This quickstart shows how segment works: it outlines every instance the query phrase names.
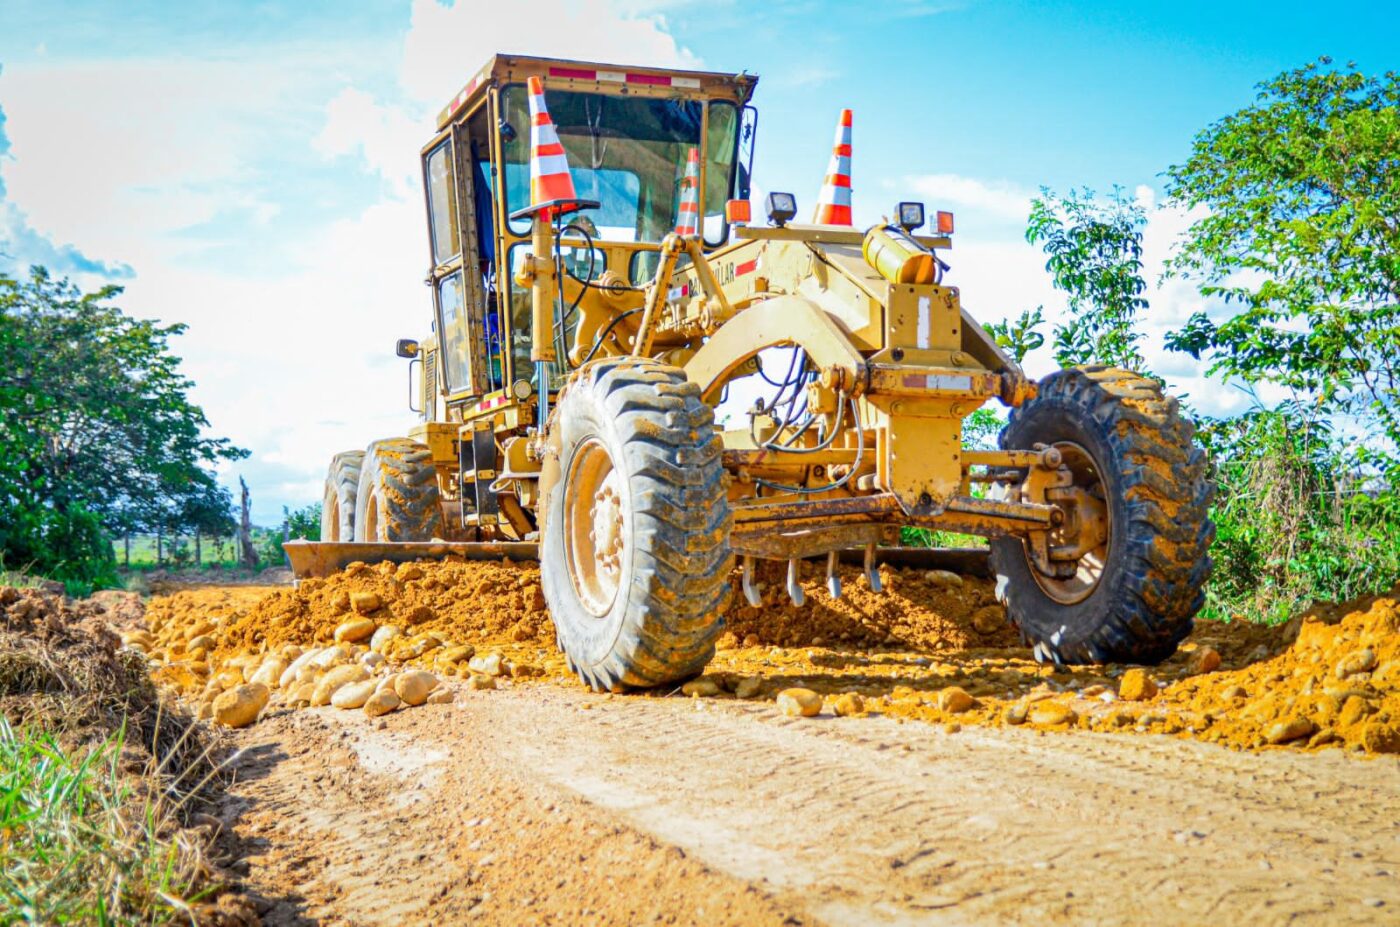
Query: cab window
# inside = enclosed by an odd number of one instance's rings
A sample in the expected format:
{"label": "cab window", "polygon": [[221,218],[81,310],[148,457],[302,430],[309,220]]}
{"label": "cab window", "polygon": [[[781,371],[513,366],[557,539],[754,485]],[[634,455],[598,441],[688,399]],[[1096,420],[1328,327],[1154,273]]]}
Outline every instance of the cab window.
{"label": "cab window", "polygon": [[[658,242],[675,228],[680,185],[689,151],[701,143],[702,102],[553,90],[547,90],[547,105],[570,164],[576,191],[579,197],[599,201],[603,206],[588,213],[603,240],[622,242]],[[504,118],[517,132],[504,148],[507,213],[529,206],[529,116],[527,91],[523,85],[509,85],[502,93]],[[511,231],[519,236],[529,233],[528,219],[511,221]]]}
{"label": "cab window", "polygon": [[710,106],[708,121],[706,151],[706,186],[704,198],[705,217],[703,221],[704,239],[709,246],[719,246],[726,242],[729,233],[724,207],[733,194],[733,178],[738,149],[738,108],[732,104],[723,102],[712,102]]}
{"label": "cab window", "polygon": [[428,201],[433,259],[435,265],[441,265],[457,252],[459,239],[453,178],[453,171],[450,141],[445,141],[428,154],[425,171],[428,190]]}
{"label": "cab window", "polygon": [[449,393],[470,387],[468,376],[468,344],[463,334],[466,328],[462,274],[460,269],[437,281],[437,299],[441,322],[442,341],[441,362]]}

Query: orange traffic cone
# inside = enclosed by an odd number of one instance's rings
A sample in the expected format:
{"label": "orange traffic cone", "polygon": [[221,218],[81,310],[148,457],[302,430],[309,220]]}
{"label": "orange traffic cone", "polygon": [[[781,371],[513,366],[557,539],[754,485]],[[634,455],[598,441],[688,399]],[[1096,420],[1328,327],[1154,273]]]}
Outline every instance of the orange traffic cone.
{"label": "orange traffic cone", "polygon": [[685,172],[681,182],[681,195],[678,211],[678,216],[675,234],[683,236],[691,236],[697,234],[699,229],[698,208],[699,162],[697,148],[692,146],[689,150]]}
{"label": "orange traffic cone", "polygon": [[819,196],[814,223],[852,226],[850,167],[851,169],[851,144],[852,110],[843,108],[836,130],[833,150],[824,183]]}
{"label": "orange traffic cone", "polygon": [[[531,208],[547,203],[553,204],[552,211],[560,214],[580,208],[565,152],[547,109],[541,79],[533,76],[528,79],[528,88],[531,117]],[[547,218],[549,210],[542,210],[541,214]]]}

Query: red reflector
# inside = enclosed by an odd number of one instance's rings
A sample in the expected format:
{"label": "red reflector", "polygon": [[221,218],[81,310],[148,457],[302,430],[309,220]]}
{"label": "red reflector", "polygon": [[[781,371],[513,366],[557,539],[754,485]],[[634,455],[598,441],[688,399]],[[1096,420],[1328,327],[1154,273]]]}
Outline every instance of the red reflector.
{"label": "red reflector", "polygon": [[946,235],[950,235],[954,233],[954,214],[951,212],[939,211],[936,214],[936,226],[938,233]]}
{"label": "red reflector", "polygon": [[732,224],[747,223],[751,222],[751,202],[746,199],[731,199],[726,202],[726,217],[728,222]]}

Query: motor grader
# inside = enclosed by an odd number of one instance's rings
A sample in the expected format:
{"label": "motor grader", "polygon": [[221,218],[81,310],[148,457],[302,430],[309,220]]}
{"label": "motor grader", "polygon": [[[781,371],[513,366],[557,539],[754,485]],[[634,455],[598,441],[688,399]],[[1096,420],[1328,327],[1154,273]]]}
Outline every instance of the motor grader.
{"label": "motor grader", "polygon": [[[596,689],[659,685],[695,675],[710,661],[731,590],[761,604],[756,561],[778,561],[787,596],[802,604],[801,570],[826,570],[826,595],[841,595],[838,559],[864,563],[864,582],[878,589],[877,559],[893,556],[906,526],[990,538],[990,564],[1009,618],[1044,662],[1161,661],[1189,630],[1209,569],[1211,483],[1191,426],[1156,381],[1115,367],[1080,367],[1032,383],[962,306],[960,289],[945,279],[952,217],[941,213],[934,235],[921,234],[922,204],[899,203],[895,220],[868,229],[796,222],[796,197],[770,193],[765,224],[747,221],[754,134],[754,76],[497,55],[443,108],[422,159],[433,320],[430,335],[399,341],[422,420],[406,434],[334,456],[326,481],[321,544],[288,544],[298,576],[318,575],[351,561],[435,556],[536,557],[560,646],[580,678]],[[538,78],[577,192],[574,203],[531,202],[529,79]],[[1012,409],[996,450],[964,447],[962,422],[991,399]],[[676,233],[682,208],[698,214]]]}

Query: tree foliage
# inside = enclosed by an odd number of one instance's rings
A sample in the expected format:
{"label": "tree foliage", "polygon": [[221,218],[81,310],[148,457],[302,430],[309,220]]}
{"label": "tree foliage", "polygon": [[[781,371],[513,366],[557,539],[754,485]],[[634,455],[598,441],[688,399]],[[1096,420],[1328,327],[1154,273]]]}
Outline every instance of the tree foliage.
{"label": "tree foliage", "polygon": [[1026,233],[1027,242],[1040,245],[1048,258],[1046,267],[1056,286],[1066,294],[1071,318],[1054,329],[1052,346],[1057,360],[1063,367],[1098,362],[1141,372],[1147,367],[1138,347],[1140,336],[1132,325],[1138,313],[1147,307],[1142,260],[1142,230],[1146,223],[1143,207],[1127,197],[1117,186],[1103,202],[1088,188],[1061,196],[1043,188],[1041,196],[1033,200]]}
{"label": "tree foliage", "polygon": [[182,374],[168,342],[185,328],[129,318],[111,303],[121,290],[112,286],[88,294],[36,267],[25,282],[0,276],[0,345],[7,362],[0,366],[0,548],[10,566],[32,566],[58,578],[93,582],[110,569],[111,553],[105,532],[223,528],[228,522],[229,494],[214,481],[213,465],[247,455],[226,440],[208,436],[205,413],[187,397],[192,382]]}
{"label": "tree foliage", "polygon": [[1026,310],[1015,320],[1008,319],[994,323],[986,323],[984,326],[1001,348],[1010,353],[1017,364],[1022,364],[1028,354],[1044,345],[1045,335],[1039,330],[1044,324],[1043,307],[1038,306],[1033,310]]}
{"label": "tree foliage", "polygon": [[1196,136],[1189,160],[1168,170],[1168,194],[1176,204],[1205,212],[1192,224],[1173,262],[1173,271],[1201,280],[1203,295],[1221,297],[1236,311],[1220,322],[1200,313],[1169,339],[1168,346],[1210,360],[1212,373],[1285,386],[1318,411],[1350,413],[1375,424],[1394,443],[1400,437],[1400,74],[1368,77],[1351,65],[1337,70],[1326,57],[1261,84],[1256,102],[1214,123]]}

